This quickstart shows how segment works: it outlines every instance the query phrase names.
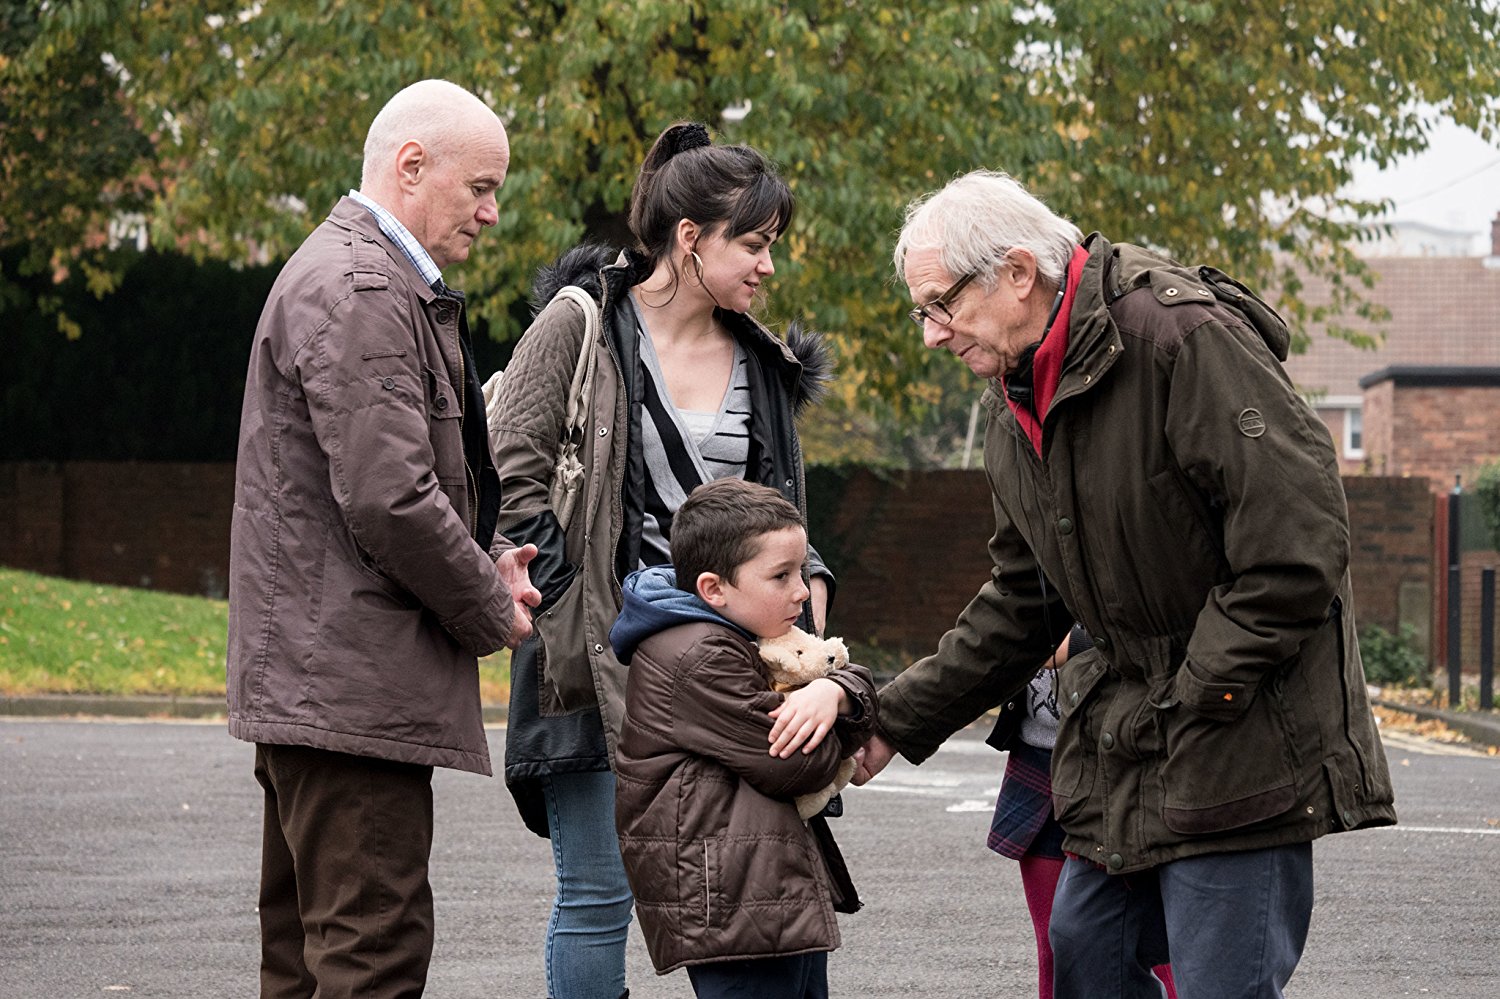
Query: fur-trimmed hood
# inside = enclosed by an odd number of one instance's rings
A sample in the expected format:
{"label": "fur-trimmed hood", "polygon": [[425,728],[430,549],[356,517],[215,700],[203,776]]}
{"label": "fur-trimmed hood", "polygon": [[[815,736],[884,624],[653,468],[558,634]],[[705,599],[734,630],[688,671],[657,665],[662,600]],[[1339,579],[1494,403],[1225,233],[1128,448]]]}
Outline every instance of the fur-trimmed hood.
{"label": "fur-trimmed hood", "polygon": [[[605,270],[616,268],[624,286],[631,287],[645,280],[650,271],[644,256],[633,250],[620,251],[599,243],[585,242],[565,252],[554,263],[539,268],[534,281],[530,303],[534,315],[539,313],[563,287],[574,284],[598,299],[602,297]],[[788,325],[784,341],[753,317],[742,313],[720,312],[727,326],[742,333],[797,365],[798,374],[791,392],[794,410],[798,414],[822,399],[833,376],[834,362],[831,349],[825,336],[794,320]]]}
{"label": "fur-trimmed hood", "polygon": [[[582,288],[597,299],[602,293],[601,273],[603,269],[621,261],[621,252],[603,244],[586,242],[567,251],[551,264],[539,268],[534,279],[530,303],[533,316],[540,313],[562,287],[572,285]],[[629,263],[636,255],[626,250],[624,262]]]}

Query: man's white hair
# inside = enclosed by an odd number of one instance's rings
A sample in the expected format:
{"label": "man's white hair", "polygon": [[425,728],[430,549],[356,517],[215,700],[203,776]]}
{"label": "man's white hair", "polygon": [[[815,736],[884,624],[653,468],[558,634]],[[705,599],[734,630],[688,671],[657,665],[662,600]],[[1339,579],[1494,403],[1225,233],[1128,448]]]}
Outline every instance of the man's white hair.
{"label": "man's white hair", "polygon": [[381,182],[380,173],[393,169],[395,154],[406,141],[415,140],[421,143],[431,157],[440,157],[463,140],[466,130],[470,129],[481,111],[490,118],[495,118],[493,111],[481,100],[467,89],[446,80],[428,79],[407,86],[390,98],[371,123],[364,146],[361,188],[368,188]]}
{"label": "man's white hair", "polygon": [[937,248],[944,269],[956,280],[972,272],[984,286],[993,288],[997,270],[1009,250],[1023,247],[1035,256],[1040,275],[1050,284],[1060,287],[1081,232],[1072,222],[1059,217],[1006,173],[979,169],[955,179],[939,191],[921,197],[910,204],[893,254],[897,276],[904,278],[905,257],[913,250]]}

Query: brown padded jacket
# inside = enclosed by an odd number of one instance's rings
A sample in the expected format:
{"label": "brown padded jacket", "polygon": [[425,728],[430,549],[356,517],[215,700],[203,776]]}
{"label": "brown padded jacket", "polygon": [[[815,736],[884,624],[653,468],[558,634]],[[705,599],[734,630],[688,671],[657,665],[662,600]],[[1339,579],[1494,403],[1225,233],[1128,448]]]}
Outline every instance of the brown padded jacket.
{"label": "brown padded jacket", "polygon": [[624,722],[616,755],[618,784],[616,810],[622,853],[648,951],[660,975],[690,964],[835,950],[841,941],[834,911],[853,911],[859,904],[824,819],[800,821],[792,797],[823,788],[833,779],[839,761],[853,753],[871,733],[877,707],[870,671],[853,665],[830,674],[858,707],[850,716],[843,716],[815,751],[780,759],[768,753],[769,711],[781,703],[750,639],[724,625],[698,621],[670,627],[643,641],[630,661]]}

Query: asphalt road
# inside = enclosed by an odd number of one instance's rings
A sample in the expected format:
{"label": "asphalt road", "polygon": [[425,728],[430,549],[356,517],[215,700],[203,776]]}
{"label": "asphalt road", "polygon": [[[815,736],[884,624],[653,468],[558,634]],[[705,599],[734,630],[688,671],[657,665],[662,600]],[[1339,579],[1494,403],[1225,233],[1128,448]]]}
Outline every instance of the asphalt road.
{"label": "asphalt road", "polygon": [[[258,953],[255,906],[260,817],[259,790],[251,775],[252,747],[229,739],[221,724],[0,720],[0,999],[62,999],[116,994],[203,999],[255,996]],[[1306,955],[1286,994],[1294,999],[1372,999],[1424,995],[1454,999],[1496,999],[1500,990],[1500,759],[1393,734],[1387,742],[1402,826],[1325,838],[1314,848],[1318,899]],[[846,795],[847,815],[834,825],[867,908],[841,920],[845,942],[829,964],[832,991],[841,996],[1034,997],[1034,946],[1016,869],[982,845],[1003,759],[971,734],[963,734],[920,769],[898,760],[875,783]],[[500,781],[442,771],[435,780],[438,827],[432,867],[439,933],[428,994],[437,997],[543,997],[540,945],[550,898],[550,848],[522,828]],[[634,928],[630,948],[630,985],[636,999],[690,997],[686,975],[654,976]],[[494,729],[490,746],[499,759],[505,730]]]}

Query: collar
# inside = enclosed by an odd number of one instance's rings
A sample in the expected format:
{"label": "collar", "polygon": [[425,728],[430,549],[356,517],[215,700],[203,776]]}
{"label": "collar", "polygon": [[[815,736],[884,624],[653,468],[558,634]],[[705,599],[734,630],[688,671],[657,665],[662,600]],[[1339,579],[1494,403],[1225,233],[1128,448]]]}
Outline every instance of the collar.
{"label": "collar", "polygon": [[1033,407],[1024,406],[1005,396],[1007,404],[1038,455],[1042,456],[1042,422],[1056,394],[1069,342],[1070,319],[1085,264],[1091,254],[1081,246],[1076,246],[1067,268],[1062,300],[1035,353],[1032,364]]}
{"label": "collar", "polygon": [[351,189],[348,194],[353,199],[368,209],[375,218],[381,230],[403,253],[429,287],[444,291],[441,272],[428,252],[403,224],[392,214],[373,200],[356,190]]}

